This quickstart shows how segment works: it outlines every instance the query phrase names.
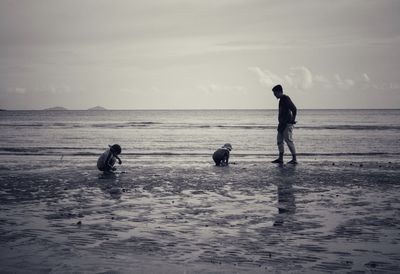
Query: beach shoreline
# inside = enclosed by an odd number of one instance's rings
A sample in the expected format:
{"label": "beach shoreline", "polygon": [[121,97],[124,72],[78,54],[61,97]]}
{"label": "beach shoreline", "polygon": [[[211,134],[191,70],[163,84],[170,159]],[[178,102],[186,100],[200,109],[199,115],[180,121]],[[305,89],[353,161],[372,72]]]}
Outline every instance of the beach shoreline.
{"label": "beach shoreline", "polygon": [[115,174],[105,175],[96,170],[90,157],[77,157],[57,160],[53,157],[31,157],[36,160],[20,163],[20,156],[8,157],[8,164],[0,166],[1,239],[2,244],[0,262],[5,272],[24,272],[30,269],[39,272],[105,272],[128,273],[133,270],[142,273],[233,273],[298,272],[318,273],[323,272],[380,271],[393,274],[400,270],[399,240],[399,162],[385,159],[374,161],[353,160],[316,161],[312,158],[302,160],[298,166],[287,165],[279,166],[270,163],[264,158],[253,160],[234,159],[234,163],[227,167],[219,168],[202,159],[183,160],[172,157],[165,159],[146,157],[138,161],[126,160]]}

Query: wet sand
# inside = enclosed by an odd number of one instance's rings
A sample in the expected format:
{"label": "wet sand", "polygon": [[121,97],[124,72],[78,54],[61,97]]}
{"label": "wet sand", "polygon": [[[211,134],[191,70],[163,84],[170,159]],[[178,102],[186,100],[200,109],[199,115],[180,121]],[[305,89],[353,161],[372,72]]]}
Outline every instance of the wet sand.
{"label": "wet sand", "polygon": [[95,159],[88,157],[63,158],[48,156],[27,156],[21,164],[21,157],[16,156],[0,166],[0,264],[2,273],[24,273],[28,272],[51,273],[67,272],[116,273],[319,273],[400,273],[400,164],[396,162],[364,160],[352,161],[341,159],[320,162],[305,158],[296,166],[279,166],[269,163],[267,159],[240,159],[228,167],[214,167],[209,159],[179,160],[168,157],[164,160],[145,158],[128,160],[123,158],[124,163],[116,174],[103,175],[94,168]]}

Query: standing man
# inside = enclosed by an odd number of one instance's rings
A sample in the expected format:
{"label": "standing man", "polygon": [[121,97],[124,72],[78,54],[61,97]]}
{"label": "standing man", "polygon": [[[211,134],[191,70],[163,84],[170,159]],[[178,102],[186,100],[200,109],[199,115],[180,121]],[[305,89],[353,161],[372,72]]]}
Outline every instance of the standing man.
{"label": "standing man", "polygon": [[287,163],[290,164],[297,164],[296,151],[292,136],[293,128],[294,124],[297,124],[295,120],[297,112],[297,108],[291,100],[289,96],[283,94],[283,90],[281,85],[276,85],[272,90],[276,98],[279,99],[279,114],[278,119],[279,123],[278,125],[277,142],[279,153],[279,157],[271,163],[283,163],[284,147],[284,141],[285,141],[292,155],[292,160]]}

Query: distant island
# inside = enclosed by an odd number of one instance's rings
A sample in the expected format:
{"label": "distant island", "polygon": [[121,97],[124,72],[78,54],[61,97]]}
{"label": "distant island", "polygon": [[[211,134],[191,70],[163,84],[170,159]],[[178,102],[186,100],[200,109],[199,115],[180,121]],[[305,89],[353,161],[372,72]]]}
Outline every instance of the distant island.
{"label": "distant island", "polygon": [[[55,107],[54,107],[43,109],[45,111],[63,111],[70,110],[64,107],[58,106],[57,106]],[[89,111],[102,111],[107,110],[107,109],[101,106],[97,106],[87,109]]]}
{"label": "distant island", "polygon": [[54,107],[43,109],[46,111],[60,111],[69,110],[63,107],[57,106],[55,107]]}
{"label": "distant island", "polygon": [[91,111],[96,110],[96,111],[99,110],[107,110],[107,109],[101,106],[97,106],[87,109]]}

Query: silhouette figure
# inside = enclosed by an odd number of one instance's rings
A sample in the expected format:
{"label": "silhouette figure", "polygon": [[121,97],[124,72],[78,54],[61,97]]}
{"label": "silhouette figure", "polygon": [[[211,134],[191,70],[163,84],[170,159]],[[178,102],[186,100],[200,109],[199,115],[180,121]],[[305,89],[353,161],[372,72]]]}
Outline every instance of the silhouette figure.
{"label": "silhouette figure", "polygon": [[230,152],[232,149],[232,148],[231,144],[227,143],[222,146],[222,147],[218,149],[214,152],[212,157],[217,167],[218,166],[226,166],[229,164],[229,160]]}
{"label": "silhouette figure", "polygon": [[285,141],[292,155],[292,160],[287,163],[290,164],[297,164],[297,161],[295,145],[293,139],[293,128],[296,123],[295,119],[297,114],[297,109],[292,101],[289,96],[283,94],[283,90],[281,85],[276,85],[272,90],[276,98],[279,99],[279,113],[278,120],[279,122],[277,130],[277,144],[279,152],[279,157],[271,163],[276,163],[283,164],[284,146],[284,141]]}
{"label": "silhouette figure", "polygon": [[116,144],[115,144],[106,149],[105,151],[98,159],[97,163],[97,167],[100,171],[107,172],[112,172],[116,170],[115,164],[117,159],[121,166],[122,162],[118,155],[121,154],[121,149],[120,145]]}

